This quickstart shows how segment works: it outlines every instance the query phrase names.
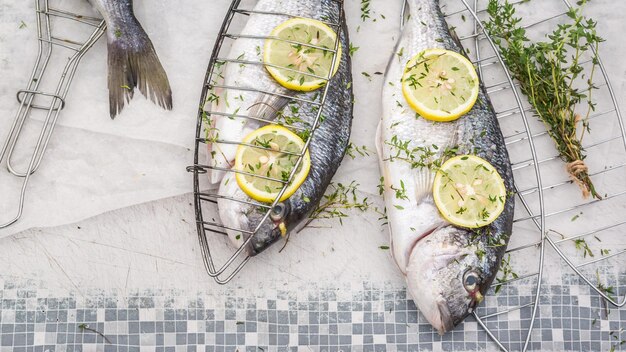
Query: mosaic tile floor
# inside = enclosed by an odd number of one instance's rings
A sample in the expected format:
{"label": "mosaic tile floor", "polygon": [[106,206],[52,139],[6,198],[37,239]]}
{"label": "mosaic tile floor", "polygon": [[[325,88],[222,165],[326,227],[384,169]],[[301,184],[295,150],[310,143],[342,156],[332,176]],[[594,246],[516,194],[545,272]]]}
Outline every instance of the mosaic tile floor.
{"label": "mosaic tile floor", "polygon": [[[285,291],[278,290],[268,296],[248,289],[228,289],[218,292],[199,292],[192,297],[176,291],[144,291],[122,296],[94,290],[85,297],[73,294],[50,296],[47,290],[36,282],[5,278],[1,285],[0,352],[53,351],[57,352],[84,351],[124,352],[131,351],[363,351],[440,351],[498,350],[485,333],[472,318],[441,338],[419,315],[412,301],[406,298],[406,290],[366,283],[338,288],[310,287],[301,290]],[[564,285],[546,286],[542,289],[542,304],[530,348],[536,351],[552,350],[563,351],[626,351],[626,344],[619,344],[626,336],[622,331],[626,326],[626,310],[611,309],[607,318],[603,303],[588,287],[579,284],[575,276],[564,276]],[[520,310],[500,320],[486,321],[512,350],[519,349],[530,318],[530,311]],[[486,299],[482,314],[494,313],[500,306],[529,302],[531,296],[512,286]]]}

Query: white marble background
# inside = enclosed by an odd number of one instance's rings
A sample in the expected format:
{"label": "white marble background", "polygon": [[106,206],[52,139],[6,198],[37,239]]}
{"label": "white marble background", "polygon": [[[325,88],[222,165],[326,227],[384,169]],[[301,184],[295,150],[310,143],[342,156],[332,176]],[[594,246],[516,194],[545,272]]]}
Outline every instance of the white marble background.
{"label": "white marble background", "polygon": [[[137,15],[151,37],[173,85],[175,109],[170,113],[161,111],[138,96],[114,122],[108,118],[105,72],[106,66],[105,44],[103,39],[86,55],[79,70],[42,169],[32,178],[23,221],[7,232],[0,232],[0,236],[26,230],[0,240],[0,264],[2,275],[24,279],[34,278],[49,282],[49,290],[81,292],[84,288],[99,288],[123,294],[133,289],[176,288],[190,292],[220,288],[206,275],[198,246],[191,192],[192,178],[184,169],[191,162],[196,110],[203,78],[214,40],[229,2],[225,0],[204,1],[182,0],[174,6],[168,0],[135,3]],[[253,260],[231,284],[240,287],[270,287],[275,285],[293,287],[305,286],[309,282],[360,281],[389,282],[402,287],[403,281],[386,251],[378,248],[387,243],[387,232],[370,212],[364,215],[354,214],[340,226],[337,222],[321,223],[293,237],[282,254],[277,245]],[[363,23],[360,18],[360,1],[347,0],[346,7],[352,42],[359,49],[354,56],[353,76],[356,98],[353,141],[374,151],[373,140],[380,107],[378,102],[383,79],[373,72],[383,72],[399,32],[400,1],[372,0],[372,20]],[[32,1],[2,0],[0,10],[0,135],[4,135],[17,107],[13,93],[23,86],[33,61],[35,28]],[[593,0],[586,11],[599,20],[598,29],[607,40],[600,48],[622,109],[626,111],[626,68],[623,64],[626,1]],[[364,158],[346,159],[337,176],[340,181],[358,180],[362,192],[377,202],[378,173],[376,155]],[[2,169],[0,176],[0,190],[15,186]],[[0,193],[1,215],[14,200]],[[50,0],[78,6],[89,12],[82,0]],[[552,1],[533,0],[533,10],[539,12]],[[215,252],[230,250],[224,240],[215,240]],[[366,78],[361,72],[369,72],[373,79]],[[19,29],[22,20],[27,27]]]}

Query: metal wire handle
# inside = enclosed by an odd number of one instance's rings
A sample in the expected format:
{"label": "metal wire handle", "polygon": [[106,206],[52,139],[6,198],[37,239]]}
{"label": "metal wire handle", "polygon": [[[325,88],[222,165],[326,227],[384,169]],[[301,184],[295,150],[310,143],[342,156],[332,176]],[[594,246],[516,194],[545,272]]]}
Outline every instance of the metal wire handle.
{"label": "metal wire handle", "polygon": [[[16,96],[20,105],[5,141],[0,150],[0,163],[6,158],[7,169],[13,176],[23,178],[18,204],[15,215],[10,221],[0,224],[0,229],[8,227],[18,221],[22,216],[27,188],[31,175],[37,171],[42,161],[61,110],[65,107],[65,100],[79,63],[84,55],[105,32],[105,22],[101,19],[85,16],[49,7],[49,0],[35,0],[38,41],[38,55],[26,88],[18,91]],[[39,109],[47,111],[46,117],[44,121],[27,168],[21,171],[17,170],[13,165],[13,154],[25,123],[33,109]],[[55,92],[45,92],[38,89],[46,72],[54,47],[64,48],[73,52],[59,77]],[[51,26],[52,17],[62,18],[81,23],[93,28],[91,34],[86,41],[82,43],[58,37],[53,34]],[[36,96],[43,96],[52,98],[48,105],[37,105],[33,103]]]}
{"label": "metal wire handle", "polygon": [[[227,63],[235,64],[271,66],[326,81],[330,81],[335,68],[342,32],[342,25],[345,21],[342,0],[331,0],[337,5],[340,16],[338,23],[321,21],[335,30],[337,34],[334,47],[330,49],[310,44],[288,40],[266,35],[247,35],[230,32],[231,25],[237,15],[253,15],[282,16],[286,18],[303,18],[302,16],[281,12],[271,12],[240,8],[241,0],[233,0],[223,23],[210,60],[201,96],[196,128],[194,165],[186,169],[194,174],[194,199],[198,234],[206,271],[218,284],[226,284],[240,271],[251,258],[249,255],[241,256],[245,248],[249,245],[264,222],[269,218],[271,209],[276,206],[291,182],[301,164],[319,124],[330,85],[326,84],[322,92],[320,102],[316,101],[264,91],[253,87],[239,87],[219,84],[215,78],[217,66]],[[267,95],[273,95],[317,107],[316,116],[310,130],[310,134],[301,151],[297,153],[298,159],[287,180],[277,179],[250,174],[244,171],[201,164],[199,160],[199,149],[209,143],[242,145],[242,141],[234,141],[219,139],[209,141],[201,134],[205,125],[204,116],[228,116],[262,122],[271,123],[271,121],[255,116],[237,114],[233,115],[205,109],[205,105],[210,92],[216,88],[225,90],[258,92]],[[220,56],[226,38],[234,40],[276,40],[326,51],[332,53],[332,60],[328,76],[320,76],[310,72],[303,72],[291,68],[240,59],[230,59]],[[215,170],[258,177],[283,184],[282,188],[271,205],[242,200],[217,194],[217,191],[201,192],[199,176],[206,174],[209,170]],[[254,231],[230,228],[215,221],[204,221],[203,206],[208,203],[216,204],[218,199],[248,204],[265,210],[265,214]],[[217,267],[209,246],[208,234],[227,235],[226,231],[237,231],[249,236],[241,245],[221,266]],[[267,149],[259,146],[245,144],[246,146],[261,149]],[[298,129],[298,126],[284,125],[289,128]]]}

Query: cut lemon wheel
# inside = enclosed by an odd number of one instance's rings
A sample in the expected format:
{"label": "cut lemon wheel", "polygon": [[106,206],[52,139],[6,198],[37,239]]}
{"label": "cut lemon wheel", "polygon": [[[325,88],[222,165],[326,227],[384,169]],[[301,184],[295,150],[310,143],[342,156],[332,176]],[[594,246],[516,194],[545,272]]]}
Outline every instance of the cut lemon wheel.
{"label": "cut lemon wheel", "polygon": [[331,76],[338,71],[342,50],[340,44],[336,55],[334,55],[337,35],[332,29],[325,24],[317,20],[298,18],[293,18],[279,25],[271,32],[270,36],[282,39],[266,39],[264,47],[263,60],[268,71],[277,82],[288,89],[299,91],[312,91],[324,86],[331,70],[334,56],[335,58],[334,70]]}
{"label": "cut lemon wheel", "polygon": [[444,218],[454,225],[469,228],[476,228],[488,225],[497,219],[504,209],[507,194],[505,185],[500,175],[494,167],[483,159],[472,155],[463,155],[454,157],[445,162],[436,174],[433,189],[433,195],[435,203]]}
{"label": "cut lemon wheel", "polygon": [[443,122],[456,120],[461,116],[471,110],[477,99],[479,90],[479,80],[473,65],[467,58],[455,52],[442,49],[428,49],[413,57],[407,64],[402,79],[402,87],[404,96],[409,104],[418,114],[427,119]]}
{"label": "cut lemon wheel", "polygon": [[286,128],[278,125],[267,125],[248,134],[244,139],[238,149],[235,158],[235,170],[239,171],[236,175],[236,179],[239,186],[246,194],[257,201],[266,202],[273,202],[278,196],[283,187],[287,185],[286,190],[279,201],[284,201],[296,192],[308,175],[311,164],[310,154],[307,150],[291,182],[286,184],[294,169],[305,144],[301,138]]}

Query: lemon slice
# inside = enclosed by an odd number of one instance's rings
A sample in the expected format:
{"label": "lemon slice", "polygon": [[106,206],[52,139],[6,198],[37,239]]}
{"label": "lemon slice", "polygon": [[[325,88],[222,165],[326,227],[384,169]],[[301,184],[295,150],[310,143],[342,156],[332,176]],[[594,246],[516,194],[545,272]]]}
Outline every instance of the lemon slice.
{"label": "lemon slice", "polygon": [[488,225],[497,219],[504,209],[506,198],[506,188],[500,175],[494,167],[483,159],[472,155],[463,155],[454,157],[445,162],[436,174],[433,189],[433,195],[435,203],[444,218],[454,225],[469,228],[476,228]]}
{"label": "lemon slice", "polygon": [[[274,180],[288,181],[291,174],[305,145],[304,141],[298,136],[284,127],[277,125],[267,125],[248,134],[238,148],[235,158],[235,170],[242,172],[236,174],[236,179],[239,186],[249,197],[261,202],[273,202],[286,183]],[[310,154],[307,150],[291,182],[279,201],[284,201],[295,193],[308,176],[311,164]]]}
{"label": "lemon slice", "polygon": [[[284,87],[297,91],[313,91],[325,85],[326,80],[318,77],[329,77],[334,56],[335,64],[332,76],[338,71],[342,51],[340,44],[336,56],[331,50],[335,49],[337,34],[325,24],[316,20],[300,18],[293,18],[282,23],[271,32],[270,36],[279,38],[283,40],[269,39],[265,41],[263,58],[266,68],[275,80]],[[322,49],[318,47],[329,49],[329,50]]]}
{"label": "lemon slice", "polygon": [[407,64],[402,79],[402,87],[404,96],[409,104],[418,114],[427,119],[443,122],[456,120],[461,116],[471,110],[477,99],[479,90],[479,80],[473,65],[467,58],[455,52],[442,49],[428,49],[413,57]]}

